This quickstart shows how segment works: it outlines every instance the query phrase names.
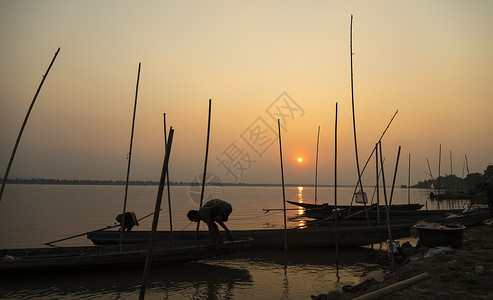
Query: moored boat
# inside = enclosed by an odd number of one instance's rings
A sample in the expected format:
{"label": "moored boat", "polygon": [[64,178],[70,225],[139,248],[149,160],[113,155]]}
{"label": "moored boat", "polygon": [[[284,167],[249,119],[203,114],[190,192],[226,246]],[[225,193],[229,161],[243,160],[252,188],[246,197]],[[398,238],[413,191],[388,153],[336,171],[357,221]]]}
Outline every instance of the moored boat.
{"label": "moored boat", "polygon": [[[149,244],[138,243],[133,244],[75,247],[57,247],[22,249],[6,249],[0,250],[0,274],[9,274],[15,272],[62,270],[85,269],[93,269],[113,267],[130,267],[134,266],[143,267],[147,256]],[[239,240],[217,244],[212,248],[208,246],[208,241],[192,242],[194,241],[168,243],[164,242],[155,243],[153,247],[152,264],[172,264],[198,260],[225,254],[247,248],[251,245],[251,240]]]}
{"label": "moored boat", "polygon": [[[287,203],[308,209],[319,209],[324,210],[331,211],[336,208],[334,205],[330,205],[327,203],[319,204],[309,203],[290,201],[286,201]],[[415,203],[416,204],[395,204],[391,205],[391,210],[397,209],[398,210],[417,210],[421,209],[424,205]],[[338,205],[337,208],[340,209],[350,209],[350,211],[355,212],[360,211],[365,209],[365,205]],[[371,205],[366,205],[366,209],[372,208],[376,208],[376,203]],[[383,210],[385,209],[385,205],[380,205],[380,209]]]}
{"label": "moored boat", "polygon": [[[303,228],[292,228],[286,230],[287,242],[288,247],[295,248],[334,247],[337,231],[337,242],[339,247],[354,247],[385,242],[388,238],[388,230],[383,216],[381,216],[381,225],[372,224],[368,226],[363,222],[341,223],[337,229],[332,226],[333,222],[328,221],[326,226]],[[233,236],[237,239],[253,238],[251,246],[255,248],[284,248],[284,229],[258,229],[256,230],[232,230]],[[488,211],[481,210],[468,213],[444,215],[440,218],[440,222],[459,223],[467,226],[480,223],[488,217]],[[410,236],[410,231],[418,219],[395,219],[390,225],[393,240]],[[120,231],[100,231],[87,233],[87,238],[97,245],[118,244],[120,236]],[[182,231],[170,233],[169,231],[157,231],[156,240],[162,242],[169,241],[172,235],[172,241],[180,242],[195,239],[196,231]],[[132,231],[124,233],[122,243],[142,243],[149,240],[151,231]],[[210,236],[208,231],[198,231],[197,241],[208,241]]]}

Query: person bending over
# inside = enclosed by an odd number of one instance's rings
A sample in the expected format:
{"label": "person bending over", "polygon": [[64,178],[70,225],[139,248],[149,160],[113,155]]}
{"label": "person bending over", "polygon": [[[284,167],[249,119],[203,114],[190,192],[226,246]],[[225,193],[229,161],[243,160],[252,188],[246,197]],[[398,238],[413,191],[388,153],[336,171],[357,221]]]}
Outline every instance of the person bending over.
{"label": "person bending over", "polygon": [[228,202],[218,199],[214,199],[207,202],[198,210],[190,210],[187,214],[188,219],[191,221],[198,222],[201,220],[207,224],[211,238],[212,242],[212,246],[217,243],[222,243],[223,239],[219,231],[218,224],[224,229],[230,241],[233,241],[233,235],[224,223],[228,220],[228,218],[232,211],[232,206]]}

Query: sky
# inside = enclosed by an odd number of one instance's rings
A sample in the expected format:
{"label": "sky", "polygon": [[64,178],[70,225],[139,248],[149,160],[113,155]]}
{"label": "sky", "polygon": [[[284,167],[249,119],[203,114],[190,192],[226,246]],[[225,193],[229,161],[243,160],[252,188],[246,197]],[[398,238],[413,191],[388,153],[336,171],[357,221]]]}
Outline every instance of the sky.
{"label": "sky", "polygon": [[[350,25],[353,14],[353,40],[354,108],[359,165],[362,169],[393,115],[398,112],[381,141],[387,184],[391,181],[397,163],[396,185],[407,184],[409,172],[411,184],[430,179],[427,159],[433,176],[454,174],[462,178],[468,171],[482,173],[493,160],[493,127],[490,120],[493,110],[493,34],[493,1],[487,1],[229,1],[18,1],[1,0],[0,6],[0,170],[3,177],[22,124],[37,88],[58,47],[60,51],[34,105],[10,171],[9,178],[34,178],[124,180],[126,176],[139,62],[141,63],[131,161],[130,180],[159,180],[164,156],[164,112],[167,125],[175,129],[169,168],[170,180],[188,182],[201,177],[205,161],[209,98],[212,102],[207,174],[222,182],[281,183],[281,173],[278,120],[281,125],[281,142],[285,183],[311,184],[315,182],[317,134],[320,125],[317,184],[334,184],[337,147],[337,184],[355,185],[357,176],[351,97]],[[363,176],[363,184],[375,183],[375,160],[373,156]]]}

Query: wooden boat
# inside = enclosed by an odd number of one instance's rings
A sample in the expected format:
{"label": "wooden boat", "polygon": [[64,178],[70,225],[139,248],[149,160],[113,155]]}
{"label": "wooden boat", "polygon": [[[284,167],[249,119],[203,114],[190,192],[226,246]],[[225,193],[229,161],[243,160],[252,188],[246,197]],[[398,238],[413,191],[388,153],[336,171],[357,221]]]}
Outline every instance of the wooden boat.
{"label": "wooden boat", "polygon": [[[331,227],[318,227],[320,228],[287,229],[287,243],[289,248],[299,248],[332,247],[335,245],[335,228]],[[354,226],[346,228],[338,228],[338,245],[344,247],[359,246],[383,242],[388,239],[388,232],[386,226],[381,225],[379,226]],[[258,230],[233,230],[232,232],[235,238],[244,239],[249,237],[253,238],[252,247],[259,248],[284,248],[284,229],[260,229]],[[101,231],[87,234],[88,239],[97,245],[118,243],[119,235],[119,231]],[[131,232],[125,232],[123,242],[128,243],[138,243],[149,238],[150,231],[133,231]],[[392,227],[392,233],[393,237],[398,238],[409,236],[411,226],[414,224],[394,224]],[[179,232],[173,232],[173,240],[180,241],[194,239],[195,235],[195,231],[181,231]],[[160,231],[156,233],[156,239],[160,241],[167,241],[170,235],[168,231]],[[206,231],[199,231],[198,240],[209,240],[209,233]]]}
{"label": "wooden boat", "polygon": [[[79,247],[59,247],[24,249],[8,249],[0,250],[0,274],[15,272],[64,270],[85,269],[116,267],[130,267],[134,266],[143,267],[148,253],[148,244],[136,243],[138,244],[111,245]],[[155,243],[153,249],[152,264],[172,264],[197,260],[229,253],[251,246],[251,240],[237,240],[239,241],[217,244],[212,250],[208,246],[208,241],[201,241],[194,244],[193,241],[168,243],[162,242]]]}
{"label": "wooden boat", "polygon": [[[362,222],[341,223],[337,230],[338,247],[351,247],[360,246],[385,242],[388,238],[388,231],[383,215],[379,226],[375,224],[368,226]],[[336,230],[333,226],[333,220],[328,226],[324,226],[304,228],[294,228],[286,230],[288,248],[295,248],[335,247],[335,242]],[[254,238],[251,244],[252,248],[284,248],[284,229],[259,229],[257,230],[232,230],[233,236],[237,239],[241,239]],[[87,236],[95,245],[117,244],[120,237],[120,231],[100,231],[98,232],[89,232]],[[479,211],[468,214],[460,215],[450,218],[443,216],[443,222],[458,222],[467,225],[477,224],[488,217],[488,211]],[[397,239],[410,236],[410,231],[413,226],[417,222],[415,218],[410,220],[401,220],[391,223],[392,238]],[[122,243],[141,243],[149,239],[150,235],[150,231],[133,231],[129,232],[124,232]],[[181,231],[177,232],[173,232],[172,239],[175,241],[181,241],[194,240],[196,233],[195,231]],[[158,231],[156,234],[156,241],[169,241],[170,235],[170,231]],[[208,231],[199,231],[197,238],[200,241],[208,241],[210,236]]]}
{"label": "wooden boat", "polygon": [[[290,204],[291,204],[308,209],[321,209],[331,211],[336,208],[334,205],[330,205],[327,203],[320,204],[306,203],[301,203],[293,201],[285,201]],[[425,205],[421,204],[395,204],[391,206],[391,210],[418,210],[420,209]],[[338,209],[350,209],[351,212],[355,212],[359,211],[364,210],[365,206],[363,205],[355,205],[351,206],[347,205],[337,205]],[[376,207],[376,203],[371,205],[366,205],[367,209]],[[385,210],[385,206],[380,205],[381,210]]]}
{"label": "wooden boat", "polygon": [[[417,220],[425,218],[441,217],[447,214],[459,214],[463,211],[462,209],[456,210],[412,210],[390,209],[390,214],[391,218],[396,218],[400,219],[413,218]],[[309,218],[318,219],[322,219],[334,216],[332,212],[325,209],[306,209],[302,215]],[[360,219],[366,219],[366,213],[370,219],[377,219],[377,211],[374,207],[366,209],[368,211],[361,210],[354,212],[351,211],[349,214],[349,219],[355,220]],[[348,218],[348,212],[343,210],[339,215],[342,220]],[[385,209],[380,209],[379,214],[380,214],[380,218],[385,217]]]}

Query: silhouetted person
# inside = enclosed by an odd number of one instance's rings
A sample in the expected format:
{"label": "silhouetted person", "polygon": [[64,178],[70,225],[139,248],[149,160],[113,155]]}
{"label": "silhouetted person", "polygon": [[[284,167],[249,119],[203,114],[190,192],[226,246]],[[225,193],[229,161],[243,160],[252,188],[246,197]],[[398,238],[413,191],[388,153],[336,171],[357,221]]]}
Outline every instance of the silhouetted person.
{"label": "silhouetted person", "polygon": [[223,239],[216,224],[217,223],[224,229],[230,241],[233,241],[233,237],[230,231],[224,223],[228,220],[228,218],[232,211],[232,206],[228,202],[218,199],[214,199],[207,202],[198,210],[190,210],[187,214],[188,219],[191,221],[198,222],[201,220],[207,224],[211,238],[212,242],[211,246],[217,243],[222,243]]}
{"label": "silhouetted person", "polygon": [[[139,226],[139,225],[138,221],[134,212],[126,212],[125,215],[125,226],[124,230],[125,230],[128,232],[130,232],[134,225],[135,226]],[[122,222],[122,213],[115,218],[117,222],[121,224]]]}

